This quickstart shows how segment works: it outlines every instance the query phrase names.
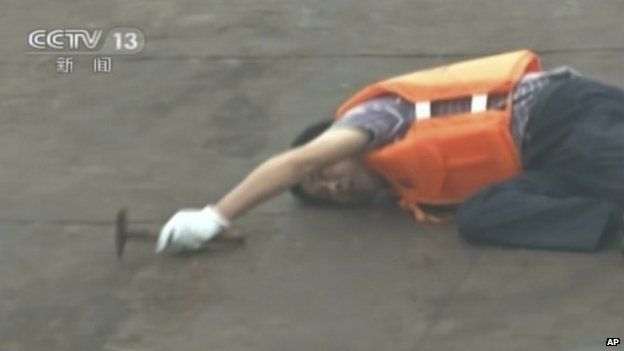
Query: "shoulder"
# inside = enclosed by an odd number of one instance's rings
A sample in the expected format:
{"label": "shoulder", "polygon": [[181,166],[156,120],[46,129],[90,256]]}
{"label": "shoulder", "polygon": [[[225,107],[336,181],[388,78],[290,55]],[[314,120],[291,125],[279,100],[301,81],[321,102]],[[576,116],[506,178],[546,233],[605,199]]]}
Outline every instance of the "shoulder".
{"label": "shoulder", "polygon": [[400,136],[413,123],[414,117],[414,106],[409,102],[397,96],[391,95],[385,95],[366,101],[361,104],[356,106],[350,110],[332,126],[332,129],[347,128],[358,129],[367,133],[370,138],[367,148],[374,148],[382,146]]}

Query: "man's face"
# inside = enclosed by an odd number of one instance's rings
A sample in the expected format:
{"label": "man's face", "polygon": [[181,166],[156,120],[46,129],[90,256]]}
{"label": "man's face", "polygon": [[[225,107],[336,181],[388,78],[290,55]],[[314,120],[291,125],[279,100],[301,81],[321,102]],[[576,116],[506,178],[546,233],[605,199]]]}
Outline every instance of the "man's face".
{"label": "man's face", "polygon": [[313,172],[305,177],[300,183],[302,190],[313,197],[344,205],[352,205],[365,202],[370,199],[381,189],[383,185],[379,178],[367,170],[358,158],[348,158],[339,161]]}

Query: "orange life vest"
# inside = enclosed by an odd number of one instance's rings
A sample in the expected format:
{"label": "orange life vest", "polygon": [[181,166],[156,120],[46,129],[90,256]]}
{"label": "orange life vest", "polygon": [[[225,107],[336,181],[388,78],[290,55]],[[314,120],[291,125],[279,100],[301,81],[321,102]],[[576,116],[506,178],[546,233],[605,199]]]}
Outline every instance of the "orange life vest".
{"label": "orange life vest", "polygon": [[[447,205],[458,204],[487,185],[513,176],[520,171],[520,159],[509,130],[509,121],[511,114],[511,93],[515,85],[525,73],[540,70],[539,59],[535,53],[528,51],[517,51],[458,63],[399,76],[367,86],[345,102],[337,111],[337,118],[344,116],[349,110],[367,100],[386,93],[396,94],[415,104],[416,120],[403,138],[365,155],[364,160],[367,167],[382,176],[401,200],[402,207],[412,210],[418,220],[426,221],[427,217],[419,208],[419,204]],[[432,102],[472,97],[472,107],[469,113],[430,118],[430,107]],[[505,110],[487,110],[487,95],[501,93],[507,94]]]}

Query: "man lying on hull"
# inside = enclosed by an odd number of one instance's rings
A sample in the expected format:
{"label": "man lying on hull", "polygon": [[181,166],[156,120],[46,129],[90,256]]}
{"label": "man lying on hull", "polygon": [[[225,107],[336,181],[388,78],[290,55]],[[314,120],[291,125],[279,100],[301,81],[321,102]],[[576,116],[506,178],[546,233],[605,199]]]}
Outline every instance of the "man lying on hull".
{"label": "man lying on hull", "polygon": [[383,191],[391,191],[403,209],[410,211],[419,222],[440,223],[449,219],[428,213],[427,206],[459,206],[455,215],[459,233],[469,241],[541,249],[592,251],[623,228],[622,211],[624,207],[624,95],[622,89],[585,78],[570,68],[562,67],[549,71],[541,71],[538,55],[529,51],[519,51],[481,58],[399,76],[369,85],[347,100],[338,110],[335,118],[312,125],[296,138],[292,148],[263,162],[218,202],[203,209],[182,209],[162,227],[156,250],[161,252],[169,248],[178,251],[198,249],[252,207],[288,189],[298,198],[307,203],[349,205],[366,203]]}

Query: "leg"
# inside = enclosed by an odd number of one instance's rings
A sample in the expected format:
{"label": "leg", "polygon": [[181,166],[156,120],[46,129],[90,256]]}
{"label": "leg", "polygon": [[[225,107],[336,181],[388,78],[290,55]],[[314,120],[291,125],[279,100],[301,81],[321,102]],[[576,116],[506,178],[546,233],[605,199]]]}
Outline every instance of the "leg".
{"label": "leg", "polygon": [[570,184],[575,194],[581,194],[585,197],[599,198],[616,203],[624,208],[624,94],[621,89],[609,86],[583,78],[569,80],[543,101],[543,108],[534,110],[527,131],[528,140],[523,151],[524,167],[529,170],[541,170],[556,175]]}
{"label": "leg", "polygon": [[621,224],[621,220],[615,205],[607,201],[570,195],[565,184],[559,178],[543,172],[526,172],[516,178],[490,186],[463,203],[457,214],[458,230],[465,239],[474,242],[543,249],[588,251],[597,249],[602,239],[614,233]]}

